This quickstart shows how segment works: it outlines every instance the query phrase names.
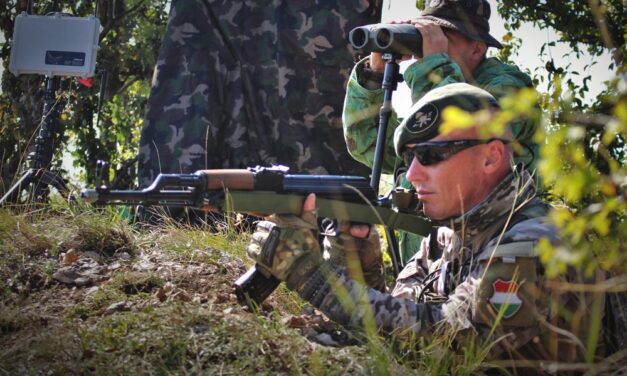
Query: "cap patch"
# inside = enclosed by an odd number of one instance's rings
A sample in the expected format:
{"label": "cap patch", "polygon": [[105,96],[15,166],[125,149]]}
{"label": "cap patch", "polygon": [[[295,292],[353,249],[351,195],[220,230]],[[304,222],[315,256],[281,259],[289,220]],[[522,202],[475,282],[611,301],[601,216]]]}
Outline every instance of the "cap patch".
{"label": "cap patch", "polygon": [[413,134],[418,135],[428,132],[434,125],[437,126],[439,115],[439,110],[434,104],[428,103],[421,108],[415,113],[413,114],[413,118],[405,124],[409,132]]}

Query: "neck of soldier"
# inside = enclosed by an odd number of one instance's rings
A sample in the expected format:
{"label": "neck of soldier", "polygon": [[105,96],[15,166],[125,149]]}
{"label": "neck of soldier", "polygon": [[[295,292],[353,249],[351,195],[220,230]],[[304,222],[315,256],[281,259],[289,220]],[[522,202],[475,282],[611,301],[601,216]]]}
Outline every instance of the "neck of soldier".
{"label": "neck of soldier", "polygon": [[535,197],[536,191],[532,176],[524,169],[515,169],[510,173],[478,204],[461,215],[436,222],[437,224],[451,228],[456,234],[464,247],[468,247],[474,250],[479,246],[492,238],[492,234],[507,227],[507,223],[514,213]]}
{"label": "neck of soldier", "polygon": [[466,82],[471,83],[474,81],[474,73],[481,64],[486,58],[486,55],[484,54],[477,60],[469,61],[463,64],[459,64],[462,71],[462,73]]}

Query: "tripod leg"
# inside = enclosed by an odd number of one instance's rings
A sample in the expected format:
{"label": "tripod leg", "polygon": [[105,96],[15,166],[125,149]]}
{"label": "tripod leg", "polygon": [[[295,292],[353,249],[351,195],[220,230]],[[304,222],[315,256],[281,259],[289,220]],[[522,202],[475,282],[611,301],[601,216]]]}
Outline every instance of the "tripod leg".
{"label": "tripod leg", "polygon": [[19,197],[23,189],[27,188],[32,182],[35,175],[35,172],[31,169],[26,172],[20,179],[19,181],[10,188],[0,200],[0,205],[4,205],[8,203],[14,203],[14,204],[19,202]]}

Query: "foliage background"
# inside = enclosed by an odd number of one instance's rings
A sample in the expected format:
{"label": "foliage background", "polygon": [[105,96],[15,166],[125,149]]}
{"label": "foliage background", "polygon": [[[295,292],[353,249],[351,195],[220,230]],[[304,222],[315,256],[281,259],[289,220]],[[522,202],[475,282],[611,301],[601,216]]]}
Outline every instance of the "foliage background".
{"label": "foliage background", "polygon": [[[85,182],[93,182],[96,160],[106,160],[118,168],[136,156],[143,115],[150,89],[150,80],[167,20],[167,10],[168,0],[100,0],[95,1],[35,1],[31,14],[43,15],[55,11],[60,11],[78,16],[98,15],[102,28],[100,36],[94,85],[90,88],[79,85],[77,78],[67,78],[62,85],[68,89],[57,91],[68,99],[61,122],[64,129],[59,129],[56,164],[60,165],[60,156],[70,141],[73,147],[72,154],[75,167],[82,167],[86,171]],[[11,41],[15,17],[28,8],[28,2],[23,0],[10,0],[0,4],[0,29],[7,42],[0,48],[0,56],[3,60],[2,91],[0,98],[0,142],[3,151],[0,157],[0,193],[11,187],[14,178],[24,166],[25,159],[35,137],[41,116],[44,77],[34,75],[23,75],[16,77],[8,71]],[[99,120],[97,116],[100,86],[104,86],[103,104]],[[106,83],[102,73],[106,71]]]}
{"label": "foliage background", "polygon": [[[551,59],[546,63],[544,75],[535,74],[534,81],[547,81],[549,90],[541,95],[540,105],[543,113],[544,129],[536,135],[538,142],[544,144],[541,151],[540,174],[554,200],[562,204],[551,214],[570,244],[560,249],[544,248],[544,259],[551,274],[563,271],[567,265],[586,266],[589,272],[600,262],[606,270],[614,270],[618,275],[625,273],[627,261],[624,244],[627,231],[625,221],[626,157],[625,135],[627,131],[627,90],[625,58],[625,3],[621,1],[567,1],[539,3],[530,1],[506,1],[499,4],[498,11],[506,21],[507,45],[500,57],[506,60],[522,41],[514,35],[523,22],[531,22],[541,28],[551,27],[558,31],[562,42],[568,42],[574,56],[579,57],[584,48],[593,58],[609,51],[613,59],[608,69],[616,69],[616,78],[605,83],[605,89],[595,98],[590,98],[588,85],[594,78],[569,66],[557,67]],[[573,76],[583,75],[580,86],[574,83]],[[555,44],[550,42],[542,46],[542,50]]]}

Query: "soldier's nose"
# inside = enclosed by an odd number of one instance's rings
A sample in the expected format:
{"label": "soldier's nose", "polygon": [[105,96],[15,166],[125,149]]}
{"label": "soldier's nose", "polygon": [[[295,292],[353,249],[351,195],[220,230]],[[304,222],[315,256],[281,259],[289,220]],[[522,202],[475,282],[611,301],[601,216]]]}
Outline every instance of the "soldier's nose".
{"label": "soldier's nose", "polygon": [[410,182],[421,182],[426,180],[427,176],[427,172],[425,167],[415,158],[413,158],[412,162],[409,167],[406,174],[406,179]]}

